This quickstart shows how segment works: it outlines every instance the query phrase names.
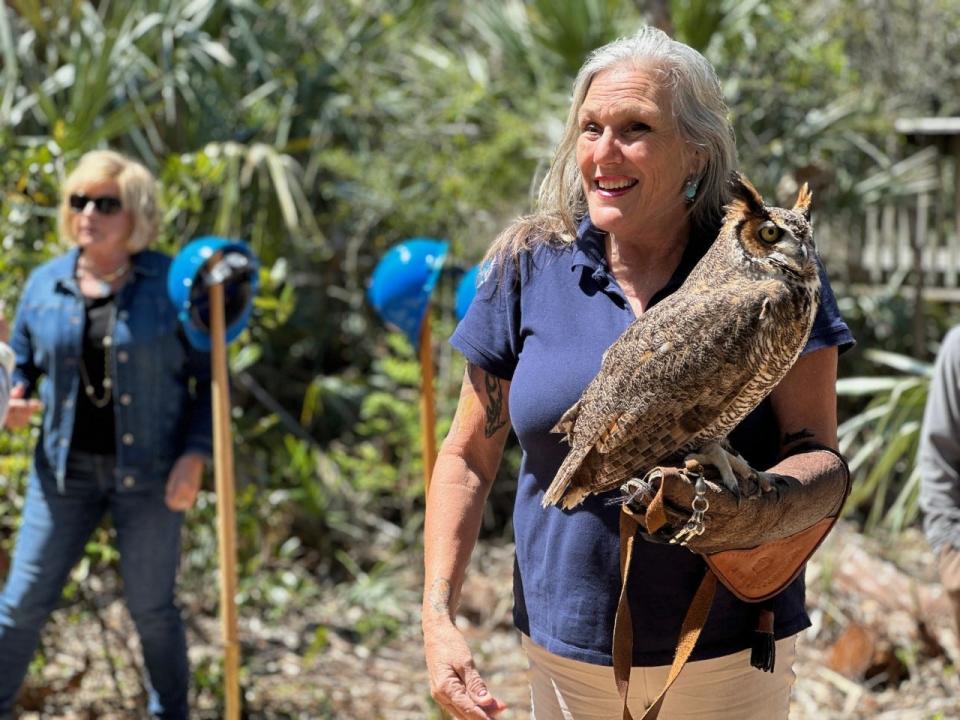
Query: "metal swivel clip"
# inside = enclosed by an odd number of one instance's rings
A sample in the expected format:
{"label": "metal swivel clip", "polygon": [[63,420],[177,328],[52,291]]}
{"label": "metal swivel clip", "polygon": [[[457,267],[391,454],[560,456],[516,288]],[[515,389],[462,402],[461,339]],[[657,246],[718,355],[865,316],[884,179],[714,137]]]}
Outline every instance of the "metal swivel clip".
{"label": "metal swivel clip", "polygon": [[692,539],[703,534],[706,530],[705,515],[710,506],[706,496],[707,486],[702,474],[696,472],[696,479],[694,485],[695,495],[691,503],[692,513],[686,524],[669,540],[669,544],[677,544],[684,546]]}

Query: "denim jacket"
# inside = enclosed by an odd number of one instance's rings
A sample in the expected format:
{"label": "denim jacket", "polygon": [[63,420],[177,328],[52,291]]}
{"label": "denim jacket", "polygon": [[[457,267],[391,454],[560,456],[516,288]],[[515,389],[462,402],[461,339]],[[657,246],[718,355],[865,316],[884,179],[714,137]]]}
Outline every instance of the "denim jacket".
{"label": "denim jacket", "polygon": [[[176,310],[167,295],[166,280],[171,258],[158,252],[143,251],[132,256],[134,278],[119,291],[114,305],[113,342],[109,352],[116,434],[116,485],[118,492],[145,490],[165,481],[176,458],[192,451],[210,457],[211,451],[210,355],[193,350],[179,327]],[[63,492],[80,382],[79,363],[81,359],[85,317],[84,302],[74,275],[79,252],[75,248],[35,269],[26,283],[16,315],[10,343],[17,357],[13,383],[25,385],[28,396],[40,380],[39,395],[44,405],[41,436],[35,451],[36,468],[47,467],[55,474],[58,488]]]}
{"label": "denim jacket", "polygon": [[11,348],[4,342],[0,340],[0,425],[5,418],[11,386],[11,375],[15,361],[15,357]]}

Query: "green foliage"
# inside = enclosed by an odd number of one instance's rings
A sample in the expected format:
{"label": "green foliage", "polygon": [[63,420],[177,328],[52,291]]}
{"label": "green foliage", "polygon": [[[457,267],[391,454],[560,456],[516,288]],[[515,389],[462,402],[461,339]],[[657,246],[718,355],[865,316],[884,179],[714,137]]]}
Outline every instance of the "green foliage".
{"label": "green foliage", "polygon": [[846,510],[865,512],[865,527],[869,532],[882,526],[897,532],[915,520],[918,512],[919,474],[916,464],[920,428],[932,373],[932,366],[904,355],[876,350],[867,350],[864,354],[868,360],[897,371],[900,375],[841,378],[836,389],[841,397],[870,397],[865,408],[842,423],[839,429],[841,451],[848,455],[854,484]]}

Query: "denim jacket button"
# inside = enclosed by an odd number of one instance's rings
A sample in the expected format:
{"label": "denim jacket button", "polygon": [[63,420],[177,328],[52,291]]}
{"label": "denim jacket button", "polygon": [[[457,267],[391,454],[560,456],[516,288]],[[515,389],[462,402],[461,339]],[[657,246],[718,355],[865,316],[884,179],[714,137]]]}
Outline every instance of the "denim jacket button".
{"label": "denim jacket button", "polygon": [[129,315],[128,311],[124,310],[120,310],[117,315],[118,319],[122,320],[124,321],[128,319]]}
{"label": "denim jacket button", "polygon": [[65,409],[69,409],[73,407],[74,403],[74,402],[73,398],[68,398],[64,401],[63,406]]}
{"label": "denim jacket button", "polygon": [[125,433],[122,437],[122,441],[124,445],[128,446],[132,446],[134,443],[134,436],[130,433]]}
{"label": "denim jacket button", "polygon": [[66,438],[61,438],[59,441],[59,445],[62,447],[66,447],[69,443],[69,440]]}
{"label": "denim jacket button", "polygon": [[132,396],[128,393],[123,393],[120,397],[120,403],[125,406],[129,406],[132,402]]}
{"label": "denim jacket button", "polygon": [[122,363],[126,363],[129,358],[128,352],[122,350],[117,353],[117,358],[118,362]]}
{"label": "denim jacket button", "polygon": [[131,488],[135,486],[136,482],[135,477],[128,475],[123,478],[123,485],[128,488]]}
{"label": "denim jacket button", "polygon": [[80,324],[80,318],[77,316],[71,316],[70,318],[70,322],[72,325],[76,325]]}

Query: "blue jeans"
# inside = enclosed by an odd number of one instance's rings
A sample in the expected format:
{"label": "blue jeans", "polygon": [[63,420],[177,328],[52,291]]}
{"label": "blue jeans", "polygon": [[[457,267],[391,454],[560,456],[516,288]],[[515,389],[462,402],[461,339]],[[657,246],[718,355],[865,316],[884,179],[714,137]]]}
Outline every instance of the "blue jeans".
{"label": "blue jeans", "polygon": [[116,532],[125,599],[141,640],[148,678],[149,710],[155,717],[180,719],[188,717],[188,669],[184,626],[174,596],[183,514],[170,511],[164,503],[162,481],[152,491],[117,493],[113,457],[71,452],[64,494],[58,494],[55,476],[38,456],[30,475],[21,524],[7,581],[0,596],[0,718],[9,714],[39,640],[42,626],[57,604],[70,571],[82,555],[87,540],[109,510]]}

